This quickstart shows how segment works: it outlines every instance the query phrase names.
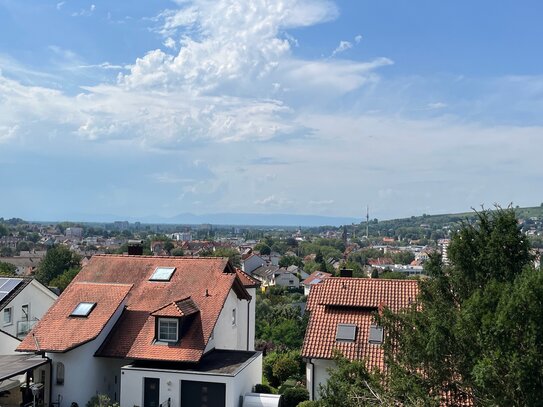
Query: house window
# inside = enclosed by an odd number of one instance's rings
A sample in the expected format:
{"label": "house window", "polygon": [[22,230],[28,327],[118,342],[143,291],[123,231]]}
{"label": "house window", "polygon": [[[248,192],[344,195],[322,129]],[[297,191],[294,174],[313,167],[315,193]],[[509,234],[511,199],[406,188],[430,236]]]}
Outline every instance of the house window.
{"label": "house window", "polygon": [[64,384],[64,380],[65,374],[64,364],[60,362],[59,361],[56,365],[56,384],[58,385],[62,385]]}
{"label": "house window", "polygon": [[232,311],[232,326],[235,326],[236,324],[236,311],[235,307]]}
{"label": "house window", "polygon": [[9,308],[5,308],[4,311],[4,316],[3,325],[8,325],[12,324],[12,309],[11,307]]}
{"label": "house window", "polygon": [[175,267],[157,267],[149,280],[152,281],[170,281],[171,278],[173,274],[176,269]]}
{"label": "house window", "polygon": [[383,342],[383,328],[376,325],[370,325],[369,337],[368,342],[371,344],[382,344]]}
{"label": "house window", "polygon": [[29,306],[28,304],[24,304],[23,306],[22,304],[22,320],[24,321],[28,321],[30,320],[29,315]]}
{"label": "house window", "polygon": [[171,342],[178,342],[178,320],[169,318],[159,318],[158,323],[158,341]]}
{"label": "house window", "polygon": [[336,341],[348,342],[352,342],[355,340],[356,336],[357,326],[353,324],[338,324],[337,326],[336,337]]}
{"label": "house window", "polygon": [[70,315],[72,316],[81,317],[87,317],[94,308],[96,305],[96,303],[86,302],[80,302],[75,308]]}

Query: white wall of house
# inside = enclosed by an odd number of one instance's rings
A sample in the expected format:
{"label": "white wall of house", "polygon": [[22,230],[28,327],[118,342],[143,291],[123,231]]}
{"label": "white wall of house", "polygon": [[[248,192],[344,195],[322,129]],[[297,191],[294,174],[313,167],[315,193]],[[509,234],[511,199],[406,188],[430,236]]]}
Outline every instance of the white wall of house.
{"label": "white wall of house", "polygon": [[19,352],[15,352],[15,350],[20,343],[20,340],[17,339],[9,335],[4,332],[0,332],[0,355],[7,355],[20,354]]}
{"label": "white wall of house", "polygon": [[[335,367],[335,363],[333,360],[321,359],[311,359],[312,364],[308,362],[306,365],[306,378],[307,388],[310,395],[310,400],[316,400],[320,399],[320,395],[319,390],[320,385],[325,385],[329,377],[328,369]],[[314,388],[313,385],[313,379],[314,381]],[[314,391],[314,394],[311,392]]]}
{"label": "white wall of house", "polygon": [[253,271],[258,268],[265,265],[266,263],[260,256],[256,255],[253,255],[248,258],[242,262],[242,268],[245,273],[252,274]]}
{"label": "white wall of house", "polygon": [[181,371],[158,369],[147,369],[128,366],[123,367],[121,373],[121,407],[139,407],[143,405],[144,378],[157,378],[160,380],[159,387],[159,398],[161,404],[170,398],[171,406],[180,406],[181,400],[181,381],[186,380],[216,383],[224,383],[226,388],[226,407],[234,407],[238,406],[240,397],[251,390],[253,386],[261,381],[262,363],[262,357],[260,354],[235,375],[203,373],[199,372]]}
{"label": "white wall of house", "polygon": [[[74,401],[80,406],[84,406],[93,395],[100,394],[108,394],[112,400],[119,399],[120,368],[128,362],[124,360],[94,357],[94,355],[122,313],[125,303],[123,301],[97,338],[83,345],[64,353],[45,353],[51,360],[53,365],[52,400],[57,401],[60,394],[63,406],[69,406]],[[64,367],[64,384],[57,384],[58,363],[62,363]]]}
{"label": "white wall of house", "polygon": [[[29,315],[29,321],[34,323],[42,317],[57,299],[56,295],[44,286],[35,280],[33,280],[11,301],[2,309],[0,317],[0,329],[12,335],[17,337],[17,322],[24,320],[23,315],[23,305],[28,305]],[[8,324],[4,324],[4,312],[7,308],[11,308],[12,321]]]}
{"label": "white wall of house", "polygon": [[[219,349],[224,349],[247,350],[247,332],[248,320],[252,326],[253,336],[249,335],[249,350],[254,350],[254,301],[256,301],[256,292],[253,297],[249,306],[249,313],[247,312],[248,308],[248,301],[239,299],[232,289],[228,295],[218,319],[213,332],[213,337],[208,343],[205,350],[206,353],[214,348]],[[233,310],[235,310],[235,323],[233,323]],[[249,318],[252,311],[252,322]]]}

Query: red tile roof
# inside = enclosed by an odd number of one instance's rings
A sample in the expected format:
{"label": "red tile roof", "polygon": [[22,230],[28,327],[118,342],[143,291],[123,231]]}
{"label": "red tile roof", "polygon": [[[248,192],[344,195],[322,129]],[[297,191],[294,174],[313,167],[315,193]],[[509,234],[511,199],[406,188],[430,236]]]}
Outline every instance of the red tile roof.
{"label": "red tile roof", "polygon": [[167,317],[185,317],[200,312],[197,306],[192,299],[189,297],[178,301],[175,301],[160,308],[156,310],[151,313],[152,316]]}
{"label": "red tile roof", "polygon": [[[65,292],[71,291],[73,285],[84,282],[107,284],[133,284],[126,299],[126,308],[110,333],[95,355],[102,356],[134,359],[197,362],[201,358],[230,290],[234,290],[239,298],[249,299],[251,298],[226,258],[198,258],[176,257],[95,255],[80,272]],[[172,344],[155,344],[155,325],[156,319],[151,313],[189,296],[200,312],[193,315],[187,322],[187,326],[183,328],[184,333],[179,342]],[[42,337],[41,346],[44,350],[48,344],[57,341],[57,335],[48,327],[58,315],[48,313],[34,331]],[[148,281],[157,267],[176,267],[170,281]],[[33,341],[28,339],[19,350],[36,351]],[[63,293],[55,306],[66,307],[65,293]],[[102,290],[102,299],[95,300],[89,299],[98,303],[105,300],[110,290]],[[73,335],[78,337],[76,330]]]}
{"label": "red tile roof", "polygon": [[[329,359],[333,358],[336,349],[350,360],[365,359],[369,368],[377,367],[383,369],[383,352],[380,345],[368,343],[369,328],[373,321],[373,315],[380,307],[385,306],[395,311],[405,308],[414,300],[418,293],[418,282],[413,280],[396,280],[329,277],[321,283],[312,287],[307,302],[307,309],[310,313],[310,318],[302,350],[302,357]],[[358,327],[354,342],[336,341],[337,324],[354,324]]]}
{"label": "red tile roof", "polygon": [[[62,295],[62,301],[58,301],[53,305],[19,346],[17,350],[33,352],[35,351],[64,352],[86,343],[96,338],[100,333],[127,296],[133,284],[112,284],[81,282],[73,282]],[[70,315],[80,302],[89,302],[97,304],[86,317],[78,317]]]}
{"label": "red tile roof", "polygon": [[244,287],[248,288],[252,288],[257,287],[261,284],[259,280],[257,280],[251,276],[240,269],[236,269],[236,272],[238,276]]}
{"label": "red tile roof", "polygon": [[315,271],[305,279],[302,283],[304,285],[308,285],[320,283],[323,280],[332,276],[332,274],[330,273],[319,271]]}

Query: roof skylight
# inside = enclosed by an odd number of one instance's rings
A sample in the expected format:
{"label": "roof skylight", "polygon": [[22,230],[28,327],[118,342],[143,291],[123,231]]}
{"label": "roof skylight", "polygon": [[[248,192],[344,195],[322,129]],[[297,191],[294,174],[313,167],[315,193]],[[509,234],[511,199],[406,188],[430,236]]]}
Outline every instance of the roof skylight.
{"label": "roof skylight", "polygon": [[372,344],[382,344],[383,342],[383,328],[379,326],[375,325],[370,325],[370,328],[368,342]]}
{"label": "roof skylight", "polygon": [[157,267],[149,280],[152,281],[170,281],[171,278],[173,274],[176,269],[175,267]]}
{"label": "roof skylight", "polygon": [[70,315],[72,316],[83,317],[87,317],[96,305],[96,303],[92,302],[80,302],[75,308]]}
{"label": "roof skylight", "polygon": [[352,324],[338,324],[337,327],[336,337],[336,341],[354,341],[356,336],[356,325]]}

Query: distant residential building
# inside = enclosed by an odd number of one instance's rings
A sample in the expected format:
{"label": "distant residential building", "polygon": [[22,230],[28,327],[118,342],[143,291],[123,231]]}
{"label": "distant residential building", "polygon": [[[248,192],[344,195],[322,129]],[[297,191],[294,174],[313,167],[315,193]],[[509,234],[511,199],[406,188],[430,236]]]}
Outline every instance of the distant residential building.
{"label": "distant residential building", "polygon": [[176,232],[171,235],[171,239],[178,241],[184,241],[191,242],[192,240],[192,233],[190,232]]}
{"label": "distant residential building", "polygon": [[258,269],[258,268],[266,265],[266,261],[260,256],[255,254],[253,254],[241,262],[242,270],[246,273],[250,275],[252,274],[254,270]]}
{"label": "distant residential building", "polygon": [[83,235],[83,228],[79,227],[67,227],[65,231],[65,236],[69,238],[76,238],[80,239]]}
{"label": "distant residential building", "polygon": [[323,281],[327,278],[332,277],[332,274],[330,273],[319,271],[315,271],[306,278],[302,283],[302,284],[304,288],[304,295],[308,296],[311,289],[311,287],[322,282]]}

